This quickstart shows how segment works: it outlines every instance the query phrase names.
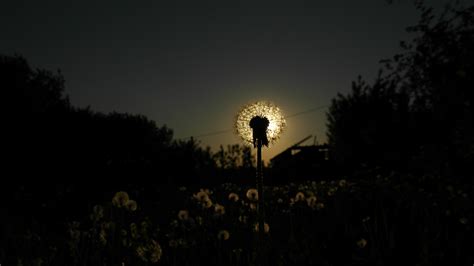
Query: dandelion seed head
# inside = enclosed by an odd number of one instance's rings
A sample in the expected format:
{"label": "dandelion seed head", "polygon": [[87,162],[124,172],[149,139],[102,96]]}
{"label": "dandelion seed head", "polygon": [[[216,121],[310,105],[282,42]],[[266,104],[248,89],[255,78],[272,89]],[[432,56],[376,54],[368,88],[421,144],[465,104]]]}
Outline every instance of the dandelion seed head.
{"label": "dandelion seed head", "polygon": [[179,220],[184,221],[188,220],[189,218],[189,212],[186,210],[181,210],[178,212],[178,216]]}
{"label": "dandelion seed head", "polygon": [[123,191],[118,191],[114,196],[112,200],[113,205],[120,208],[124,206],[129,201],[129,197],[128,193]]}
{"label": "dandelion seed head", "polygon": [[318,199],[314,196],[310,196],[312,197],[308,197],[306,200],[307,203],[309,207],[313,209],[316,208],[317,200]]}
{"label": "dandelion seed head", "polygon": [[356,242],[357,246],[360,248],[364,248],[367,244],[367,240],[366,240],[363,238],[362,238]]}
{"label": "dandelion seed head", "polygon": [[270,145],[278,140],[279,136],[286,124],[286,122],[281,111],[278,107],[271,103],[266,101],[259,101],[254,103],[244,106],[241,110],[236,117],[235,125],[236,133],[243,139],[246,144],[250,145],[254,145],[253,130],[250,126],[250,121],[255,117],[259,117],[268,119],[268,126],[266,131],[266,135]]}
{"label": "dandelion seed head", "polygon": [[250,210],[255,211],[257,210],[257,205],[254,203],[250,203],[249,206]]}
{"label": "dandelion seed head", "polygon": [[305,200],[305,196],[303,192],[298,192],[295,197],[295,202],[303,201]]}
{"label": "dandelion seed head", "polygon": [[205,201],[209,200],[209,194],[202,190],[197,193],[193,195],[193,199],[194,197],[197,201],[201,202],[205,202]]}
{"label": "dandelion seed head", "polygon": [[151,252],[150,261],[153,263],[157,263],[161,258],[162,254],[162,250],[160,245],[159,244],[159,243],[154,240],[152,240],[150,246],[149,245],[149,249]]}
{"label": "dandelion seed head", "polygon": [[229,239],[230,237],[230,233],[226,230],[220,230],[217,236],[218,239],[220,240],[224,240],[224,241]]}
{"label": "dandelion seed head", "polygon": [[340,187],[345,187],[347,185],[347,181],[344,179],[343,179],[338,182],[338,183]]}
{"label": "dandelion seed head", "polygon": [[132,212],[137,210],[137,204],[135,200],[130,200],[126,202],[125,206],[127,210],[132,211]]}
{"label": "dandelion seed head", "polygon": [[258,191],[256,189],[252,188],[247,191],[246,196],[250,201],[258,201]]}
{"label": "dandelion seed head", "polygon": [[228,197],[229,200],[235,202],[237,202],[239,200],[239,196],[235,193],[230,193]]}
{"label": "dandelion seed head", "polygon": [[[264,223],[264,231],[265,233],[269,233],[270,228],[268,224],[266,223]],[[259,232],[259,225],[257,222],[254,226],[254,230],[255,232]]]}
{"label": "dandelion seed head", "polygon": [[214,206],[214,208],[215,214],[219,216],[225,214],[225,210],[224,206],[221,205],[216,203]]}
{"label": "dandelion seed head", "polygon": [[206,198],[208,199],[202,202],[202,207],[208,209],[212,207],[213,205],[213,204],[211,200],[212,199]]}

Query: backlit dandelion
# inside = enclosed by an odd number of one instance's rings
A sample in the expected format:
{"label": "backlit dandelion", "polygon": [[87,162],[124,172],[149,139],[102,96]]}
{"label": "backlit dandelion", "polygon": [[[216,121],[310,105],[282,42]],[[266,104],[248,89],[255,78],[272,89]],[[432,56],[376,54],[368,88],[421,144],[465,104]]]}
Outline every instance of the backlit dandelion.
{"label": "backlit dandelion", "polygon": [[235,124],[236,132],[248,145],[255,145],[255,137],[253,133],[253,130],[250,125],[251,120],[256,117],[265,118],[268,120],[268,125],[266,129],[266,137],[268,141],[267,146],[277,141],[281,132],[285,128],[286,122],[280,108],[269,102],[265,101],[259,101],[254,103],[244,106],[238,114],[236,118]]}
{"label": "backlit dandelion", "polygon": [[217,236],[218,239],[220,240],[224,240],[224,241],[229,239],[230,237],[230,233],[226,230],[220,230]]}
{"label": "backlit dandelion", "polygon": [[135,200],[130,200],[126,202],[125,206],[127,210],[132,211],[136,211],[137,209],[137,204]]}
{"label": "backlit dandelion", "polygon": [[259,233],[258,232],[259,250],[257,251],[259,264],[263,266],[265,258],[263,247],[264,243],[264,234],[267,224],[264,224],[265,216],[264,212],[263,177],[262,147],[275,143],[284,127],[286,123],[281,111],[278,107],[268,102],[260,101],[255,103],[244,106],[241,111],[237,114],[235,123],[236,133],[248,144],[257,149],[257,166],[256,170],[257,184],[257,192],[255,196],[250,189],[247,193],[247,198],[253,201],[258,201],[257,213]]}
{"label": "backlit dandelion", "polygon": [[257,204],[253,203],[250,203],[249,206],[250,210],[253,211],[257,211]]}
{"label": "backlit dandelion", "polygon": [[158,242],[157,242],[154,240],[152,240],[149,246],[149,250],[151,251],[150,260],[152,263],[156,263],[160,260],[162,255],[162,251],[161,247]]}
{"label": "backlit dandelion", "polygon": [[202,204],[203,208],[209,209],[209,208],[213,206],[213,204],[211,200],[212,199],[207,198],[207,200],[203,201]]}
{"label": "backlit dandelion", "polygon": [[360,239],[360,240],[356,242],[357,246],[360,248],[364,248],[367,244],[367,240],[366,240],[363,238]]}
{"label": "backlit dandelion", "polygon": [[202,190],[197,193],[193,195],[193,198],[197,200],[197,201],[204,202],[208,200],[209,200],[209,194]]}
{"label": "backlit dandelion", "polygon": [[225,210],[224,206],[221,205],[216,203],[214,206],[214,210],[216,215],[220,216],[224,214],[225,214]]}
{"label": "backlit dandelion", "polygon": [[237,202],[239,200],[239,196],[235,193],[230,193],[228,197],[229,200],[235,202]]}
{"label": "backlit dandelion", "polygon": [[308,197],[306,200],[307,204],[310,208],[315,209],[316,207],[317,202],[317,198],[314,196],[310,196],[312,197]]}
{"label": "backlit dandelion", "polygon": [[347,185],[347,181],[344,179],[343,179],[338,182],[338,183],[340,187],[345,187]]}
{"label": "backlit dandelion", "polygon": [[250,201],[257,201],[258,199],[258,191],[256,189],[252,188],[247,191],[246,196]]}
{"label": "backlit dandelion", "polygon": [[178,216],[179,220],[184,221],[188,220],[189,218],[189,212],[186,210],[181,210],[178,212]]}
{"label": "backlit dandelion", "polygon": [[127,192],[121,191],[115,194],[112,200],[113,205],[120,208],[124,206],[129,200],[129,196]]}
{"label": "backlit dandelion", "polygon": [[[264,231],[265,233],[269,233],[270,228],[268,224],[266,223],[264,223]],[[259,232],[259,227],[258,223],[254,225],[254,230],[255,232]]]}
{"label": "backlit dandelion", "polygon": [[295,197],[295,202],[303,201],[305,200],[305,196],[303,192],[298,192]]}

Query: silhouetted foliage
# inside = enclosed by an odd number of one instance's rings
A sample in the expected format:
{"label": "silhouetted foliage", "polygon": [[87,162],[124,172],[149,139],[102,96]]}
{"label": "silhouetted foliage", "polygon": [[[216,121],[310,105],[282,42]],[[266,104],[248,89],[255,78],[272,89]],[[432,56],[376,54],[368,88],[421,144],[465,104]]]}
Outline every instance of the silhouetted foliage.
{"label": "silhouetted foliage", "polygon": [[237,144],[232,145],[227,145],[224,150],[224,146],[221,145],[218,151],[212,155],[214,160],[215,160],[217,168],[218,176],[221,182],[247,183],[251,180],[254,180],[255,174],[255,160],[251,147]]}
{"label": "silhouetted foliage", "polygon": [[354,167],[361,164],[403,166],[409,154],[413,153],[413,147],[409,137],[411,125],[408,115],[408,95],[403,92],[396,91],[395,84],[379,77],[373,86],[367,84],[359,77],[358,81],[352,83],[352,93],[347,96],[340,94],[333,101],[328,114],[328,123],[329,141],[336,160],[350,167]]}
{"label": "silhouetted foliage", "polygon": [[44,70],[33,70],[22,56],[0,56],[0,82],[4,97],[2,103],[9,113],[5,126],[8,137],[4,139],[9,164],[18,175],[25,174],[46,175],[50,177],[57,176],[92,178],[96,175],[102,176],[102,182],[110,177],[119,178],[137,178],[157,182],[175,182],[180,178],[186,177],[188,181],[197,176],[200,171],[209,171],[215,166],[209,150],[201,149],[194,140],[186,142],[173,141],[173,131],[165,126],[158,127],[155,122],[142,115],[113,112],[109,114],[95,112],[88,108],[77,108],[70,105],[68,97],[64,95],[64,79],[60,72],[54,73]]}
{"label": "silhouetted foliage", "polygon": [[408,167],[412,170],[461,173],[466,169],[474,154],[473,107],[474,45],[474,7],[460,8],[448,8],[436,21],[432,9],[424,6],[421,2],[417,2],[417,8],[422,12],[420,23],[407,29],[419,35],[410,43],[402,42],[403,53],[396,55],[391,59],[382,61],[386,66],[372,85],[366,84],[361,78],[352,84],[352,92],[345,96],[340,94],[333,101],[328,114],[328,139],[338,162],[355,167],[361,164],[385,166],[399,169]]}
{"label": "silhouetted foliage", "polygon": [[250,148],[233,145],[212,154],[210,147],[202,148],[197,140],[192,138],[188,140],[173,140],[173,131],[164,125],[160,127],[153,121],[142,115],[114,112],[107,114],[93,111],[89,108],[79,108],[71,106],[68,99],[64,94],[64,79],[59,71],[55,74],[44,70],[32,70],[25,59],[19,56],[0,56],[1,83],[4,94],[4,105],[10,113],[6,126],[9,136],[6,140],[6,144],[14,144],[6,151],[18,174],[33,172],[37,175],[60,176],[87,178],[102,177],[98,181],[106,182],[109,178],[126,180],[131,178],[154,183],[190,184],[202,182],[223,182],[222,177],[233,177],[240,171],[250,171],[254,163]]}
{"label": "silhouetted foliage", "polygon": [[175,180],[182,184],[195,184],[203,182],[211,182],[210,178],[215,175],[216,164],[212,157],[210,147],[202,148],[194,138],[190,138],[189,140],[176,140],[173,144],[173,154],[171,159],[174,172],[178,174],[179,180]]}
{"label": "silhouetted foliage", "polygon": [[251,148],[247,146],[243,146],[238,144],[232,145],[227,145],[226,149],[221,145],[218,152],[216,152],[213,156],[219,168],[224,169],[251,168],[254,167],[255,161],[252,155]]}

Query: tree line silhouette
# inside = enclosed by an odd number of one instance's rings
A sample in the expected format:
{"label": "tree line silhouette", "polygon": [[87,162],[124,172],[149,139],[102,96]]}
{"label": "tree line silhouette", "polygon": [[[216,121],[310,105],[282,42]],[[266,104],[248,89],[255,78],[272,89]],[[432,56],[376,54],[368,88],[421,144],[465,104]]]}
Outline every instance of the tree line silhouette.
{"label": "tree line silhouette", "polygon": [[209,148],[202,148],[195,139],[183,140],[173,140],[173,130],[164,125],[160,126],[143,115],[113,112],[108,114],[93,111],[89,108],[73,107],[64,92],[64,79],[60,72],[55,73],[40,69],[33,70],[22,56],[14,56],[0,55],[0,80],[3,91],[3,104],[8,112],[6,130],[8,138],[4,139],[7,157],[15,175],[34,172],[36,175],[63,176],[63,177],[81,175],[85,178],[100,175],[104,178],[112,177],[134,178],[143,177],[140,181],[151,181],[155,183],[199,183],[199,178],[210,177],[220,169],[225,170],[241,168],[251,168],[253,163],[250,148],[237,145],[230,145],[213,154]]}
{"label": "tree line silhouette", "polygon": [[418,36],[411,42],[401,42],[402,53],[381,61],[384,65],[373,83],[369,83],[360,77],[352,83],[352,91],[346,95],[340,94],[332,100],[332,104],[327,114],[328,138],[332,153],[337,163],[350,172],[365,166],[417,173],[433,173],[470,179],[473,172],[470,165],[474,159],[474,130],[473,126],[474,102],[474,7],[449,7],[438,19],[433,13],[433,9],[425,6],[420,0],[416,6],[421,12],[421,18],[418,24],[406,29]]}

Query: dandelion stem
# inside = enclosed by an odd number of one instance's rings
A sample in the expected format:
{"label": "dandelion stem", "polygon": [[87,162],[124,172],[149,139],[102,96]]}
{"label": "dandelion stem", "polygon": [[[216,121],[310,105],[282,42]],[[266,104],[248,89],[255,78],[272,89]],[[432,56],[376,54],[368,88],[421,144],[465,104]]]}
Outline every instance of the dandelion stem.
{"label": "dandelion stem", "polygon": [[257,139],[257,178],[258,202],[258,229],[259,227],[258,234],[258,245],[257,250],[258,254],[257,256],[259,265],[263,266],[265,257],[264,252],[264,236],[265,232],[264,227],[264,206],[263,183],[263,174],[262,161],[261,148],[264,143],[262,139]]}

